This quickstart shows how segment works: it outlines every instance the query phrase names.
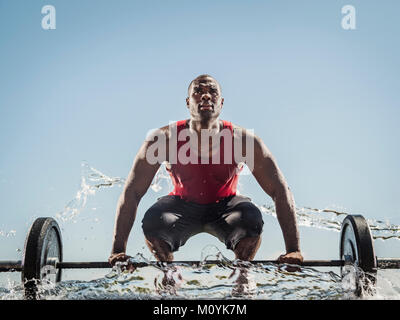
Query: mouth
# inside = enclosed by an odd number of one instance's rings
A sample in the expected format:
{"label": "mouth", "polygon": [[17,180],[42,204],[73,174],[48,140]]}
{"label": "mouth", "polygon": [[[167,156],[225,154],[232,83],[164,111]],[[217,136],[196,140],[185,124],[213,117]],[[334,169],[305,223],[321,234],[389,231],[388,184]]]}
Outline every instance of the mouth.
{"label": "mouth", "polygon": [[213,105],[205,103],[204,104],[200,104],[199,106],[199,110],[202,111],[213,111],[214,109]]}

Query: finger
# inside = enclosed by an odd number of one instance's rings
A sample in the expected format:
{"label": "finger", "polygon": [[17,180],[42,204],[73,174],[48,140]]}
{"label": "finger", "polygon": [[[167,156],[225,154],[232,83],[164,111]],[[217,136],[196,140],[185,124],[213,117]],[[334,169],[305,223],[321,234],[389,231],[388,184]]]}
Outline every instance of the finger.
{"label": "finger", "polygon": [[288,257],[286,260],[288,264],[296,264],[298,261],[296,258]]}
{"label": "finger", "polygon": [[301,264],[300,260],[295,258],[291,258],[289,264],[300,265]]}
{"label": "finger", "polygon": [[117,261],[122,262],[126,260],[127,258],[124,256],[118,256],[117,258],[116,256],[114,260]]}
{"label": "finger", "polygon": [[137,269],[136,268],[133,264],[129,263],[128,262],[127,270],[132,273],[133,272]]}
{"label": "finger", "polygon": [[111,257],[110,257],[109,261],[112,266],[114,266],[116,262],[124,262],[128,259],[130,258],[130,257],[123,253],[120,253],[115,255]]}
{"label": "finger", "polygon": [[287,266],[286,271],[291,272],[299,272],[301,269],[299,267]]}
{"label": "finger", "polygon": [[278,260],[281,264],[290,263],[291,263],[292,259],[288,256],[287,255],[283,255],[281,256],[280,256]]}
{"label": "finger", "polygon": [[281,259],[281,263],[291,264],[296,265],[301,265],[301,261],[299,259],[290,257],[284,257]]}
{"label": "finger", "polygon": [[121,261],[120,257],[116,256],[115,256],[111,258],[110,257],[109,263],[113,266],[114,266],[116,262]]}

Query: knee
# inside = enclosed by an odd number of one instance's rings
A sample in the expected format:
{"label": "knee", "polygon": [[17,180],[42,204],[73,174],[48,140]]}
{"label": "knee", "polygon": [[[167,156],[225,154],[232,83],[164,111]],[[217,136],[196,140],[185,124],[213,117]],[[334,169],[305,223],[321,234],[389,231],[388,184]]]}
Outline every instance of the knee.
{"label": "knee", "polygon": [[145,214],[142,220],[142,228],[145,235],[147,234],[145,233],[150,233],[154,230],[157,230],[162,228],[163,222],[162,216],[163,212],[156,210],[149,209]]}
{"label": "knee", "polygon": [[175,213],[171,212],[167,212],[156,210],[148,210],[145,214],[143,219],[142,222],[142,227],[143,231],[151,230],[156,229],[167,229],[171,226],[178,220],[178,216]]}
{"label": "knee", "polygon": [[171,248],[171,246],[165,241],[159,238],[149,236],[145,236],[145,240],[147,245],[158,261],[168,262],[173,261],[173,254]]}
{"label": "knee", "polygon": [[253,203],[249,202],[250,203],[245,203],[238,207],[238,209],[241,213],[241,217],[240,222],[241,226],[245,226],[247,230],[251,230],[252,237],[259,236],[262,232],[263,226],[264,224],[261,211]]}
{"label": "knee", "polygon": [[159,220],[160,213],[158,210],[154,210],[150,209],[146,211],[142,220],[142,228],[144,232],[153,228],[154,228],[154,226]]}

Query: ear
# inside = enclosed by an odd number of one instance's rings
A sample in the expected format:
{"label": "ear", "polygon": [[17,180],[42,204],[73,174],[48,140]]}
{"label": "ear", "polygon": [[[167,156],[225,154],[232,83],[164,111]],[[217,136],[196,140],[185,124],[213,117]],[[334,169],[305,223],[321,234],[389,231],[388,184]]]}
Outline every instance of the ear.
{"label": "ear", "polygon": [[223,97],[221,100],[221,109],[223,107],[224,99]]}
{"label": "ear", "polygon": [[186,101],[187,108],[189,108],[189,96],[188,98],[187,96]]}

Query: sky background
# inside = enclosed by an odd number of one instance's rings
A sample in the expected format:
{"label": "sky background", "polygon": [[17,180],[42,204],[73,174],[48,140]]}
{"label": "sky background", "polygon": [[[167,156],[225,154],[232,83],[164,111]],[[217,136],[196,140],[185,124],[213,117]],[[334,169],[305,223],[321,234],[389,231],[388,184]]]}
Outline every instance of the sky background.
{"label": "sky background", "polygon": [[[80,189],[82,160],[109,176],[126,177],[137,151],[148,131],[188,117],[185,101],[188,83],[199,74],[211,74],[220,82],[225,100],[221,118],[255,131],[264,141],[274,155],[292,190],[298,207],[332,208],[400,224],[398,203],[400,114],[398,77],[400,69],[399,22],[400,3],[396,1],[232,1],[154,1],[0,0],[0,231],[16,230],[15,236],[0,236],[0,259],[20,259],[26,233],[34,218],[41,216],[56,216]],[[89,201],[75,223],[71,221],[62,224],[65,255],[63,260],[106,260],[110,253],[116,205],[122,188],[116,187],[98,191]],[[301,227],[301,243],[306,259],[338,258],[338,233]],[[282,234],[275,219],[265,215],[263,242],[256,259],[275,259],[284,249]],[[128,253],[142,252],[149,256],[145,248],[140,222],[146,209],[162,194],[149,191],[140,204],[137,217],[128,245]],[[202,234],[191,239],[176,255],[177,259],[199,259],[201,250],[207,244],[216,245],[230,259],[234,255],[210,235]],[[272,202],[250,175],[241,178],[242,191],[260,205]],[[48,3],[56,7],[56,30],[43,30],[41,8]],[[356,8],[356,30],[343,30],[341,8],[348,3]],[[375,244],[378,255],[399,256],[399,241],[382,241]]]}

